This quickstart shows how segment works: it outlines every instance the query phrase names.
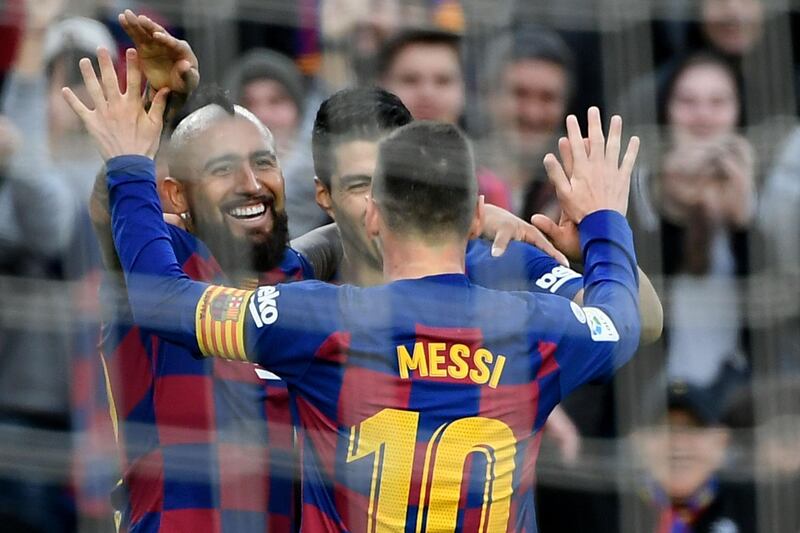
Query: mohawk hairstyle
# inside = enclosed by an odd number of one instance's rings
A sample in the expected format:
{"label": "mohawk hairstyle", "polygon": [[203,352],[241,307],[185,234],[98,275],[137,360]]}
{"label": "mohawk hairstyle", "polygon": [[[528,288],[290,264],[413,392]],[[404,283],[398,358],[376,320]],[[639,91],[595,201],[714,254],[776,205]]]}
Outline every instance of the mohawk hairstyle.
{"label": "mohawk hairstyle", "polygon": [[185,104],[172,119],[169,125],[169,131],[174,131],[183,120],[194,112],[208,105],[217,105],[223,109],[230,115],[234,115],[235,111],[234,104],[228,92],[219,86],[211,84],[201,86],[193,92]]}

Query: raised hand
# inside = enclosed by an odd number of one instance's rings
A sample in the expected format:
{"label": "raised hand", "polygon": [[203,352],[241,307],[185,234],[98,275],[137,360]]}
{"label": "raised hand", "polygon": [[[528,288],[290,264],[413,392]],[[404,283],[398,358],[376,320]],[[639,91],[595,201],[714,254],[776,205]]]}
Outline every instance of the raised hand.
{"label": "raised hand", "polygon": [[543,234],[540,230],[505,210],[487,203],[484,207],[484,218],[482,230],[482,237],[493,240],[491,255],[496,257],[504,254],[510,241],[514,240],[531,244],[552,257],[563,265],[567,265],[567,259]]}
{"label": "raised hand", "polygon": [[136,15],[132,10],[126,10],[117,17],[123,28],[133,41],[137,50],[142,69],[151,87],[156,90],[166,87],[175,93],[188,95],[197,87],[199,80],[198,60],[190,46],[186,41],[176,39],[161,26],[144,15]]}
{"label": "raised hand", "polygon": [[86,89],[94,105],[94,109],[90,109],[80,101],[73,91],[66,87],[61,90],[66,101],[82,121],[84,125],[93,138],[104,160],[123,155],[143,155],[153,158],[157,150],[163,123],[162,118],[169,89],[163,88],[158,91],[148,112],[144,110],[140,82],[141,77],[136,50],[130,49],[126,50],[127,74],[127,87],[125,93],[121,93],[111,57],[106,49],[98,48],[98,60],[101,72],[101,85],[88,58],[82,58],[79,64]]}
{"label": "raised hand", "polygon": [[[630,182],[630,178],[639,148],[639,139],[633,136],[629,142],[621,164],[619,162],[622,128],[622,120],[618,115],[611,118],[608,141],[604,138],[599,109],[593,106],[588,112],[588,151],[576,117],[571,114],[566,120],[567,125],[569,150],[561,150],[566,167],[562,165],[553,153],[548,153],[543,160],[550,180],[554,184],[561,208],[567,219],[578,225],[586,215],[599,210],[610,209],[625,215],[627,211]],[[566,169],[572,167],[569,175]]]}

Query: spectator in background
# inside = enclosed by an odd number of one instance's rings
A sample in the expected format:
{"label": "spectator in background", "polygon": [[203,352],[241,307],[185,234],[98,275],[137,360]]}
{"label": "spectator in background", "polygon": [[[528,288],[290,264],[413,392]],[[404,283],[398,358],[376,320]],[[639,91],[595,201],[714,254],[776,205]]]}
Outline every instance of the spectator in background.
{"label": "spectator in background", "polygon": [[323,69],[333,90],[352,84],[368,85],[375,81],[375,57],[387,39],[394,35],[409,16],[421,22],[423,17],[418,13],[413,15],[397,0],[321,0],[320,5],[320,21],[325,54]]}
{"label": "spectator in background", "polygon": [[762,501],[766,503],[758,511],[764,510],[764,516],[758,517],[764,531],[784,531],[794,533],[800,531],[800,509],[797,505],[800,485],[800,383],[797,374],[755,381],[750,387],[741,389],[733,396],[728,409],[731,426],[751,437],[753,472]]}
{"label": "spectator in background", "polygon": [[682,50],[654,72],[637,79],[618,102],[617,108],[631,122],[653,124],[656,118],[650,110],[660,110],[659,96],[664,94],[670,82],[685,63],[686,57],[701,52],[716,54],[720,59],[728,64],[734,77],[741,103],[739,119],[741,125],[756,125],[771,117],[793,115],[797,110],[797,96],[791,94],[787,99],[783,89],[790,90],[788,85],[763,83],[764,77],[769,73],[763,68],[767,61],[777,69],[794,67],[788,58],[782,65],[781,50],[771,49],[765,37],[770,31],[763,0],[703,0],[692,4],[692,12],[688,13],[689,20],[686,41]]}
{"label": "spectator in background", "polygon": [[634,220],[638,226],[637,239],[643,259],[652,261],[647,271],[661,272],[667,277],[665,291],[667,298],[665,330],[668,376],[703,386],[714,381],[726,365],[745,371],[748,336],[744,324],[744,302],[738,280],[750,272],[748,234],[754,214],[755,165],[752,148],[744,138],[736,135],[741,106],[734,73],[728,64],[716,56],[702,53],[686,59],[667,86],[660,115],[669,135],[668,145],[651,180],[643,179],[634,188]]}
{"label": "spectator in background", "polygon": [[460,0],[320,0],[319,5],[319,28],[323,45],[322,74],[331,91],[338,90],[354,84],[371,85],[376,82],[377,56],[387,41],[403,28],[425,26],[429,25],[444,31],[459,33],[465,30],[465,17]]}
{"label": "spectator in background", "polygon": [[[69,255],[81,256],[81,249],[72,245],[78,240],[75,182],[67,172],[79,145],[73,137],[82,135],[76,125],[60,97],[60,87],[70,82],[71,65],[64,60],[69,55],[64,23],[52,29],[52,22],[60,14],[60,1],[30,1],[25,3],[25,22],[16,56],[3,91],[2,108],[6,118],[0,124],[3,160],[0,183],[0,266],[3,300],[0,319],[0,427],[4,467],[0,475],[0,522],[12,531],[72,531],[76,525],[75,505],[68,492],[70,471],[71,429],[70,397],[71,357],[76,348],[75,311],[68,287],[58,281],[67,278]],[[71,41],[76,42],[89,36],[79,31]],[[21,459],[33,455],[36,462]],[[58,156],[56,165],[50,151]]]}
{"label": "spectator in background", "polygon": [[772,340],[779,356],[776,360],[778,371],[800,374],[800,304],[795,296],[800,290],[800,207],[800,128],[796,128],[786,141],[773,167],[768,173],[762,190],[757,218],[759,233],[764,236],[766,276],[759,288],[768,307],[763,310],[766,315],[774,318],[776,324]]}
{"label": "spectator in background", "polygon": [[251,111],[274,135],[278,154],[284,174],[290,238],[294,238],[329,222],[329,218],[316,206],[309,132],[302,129],[305,107],[305,90],[302,75],[291,59],[275,51],[264,49],[256,49],[248,52],[232,67],[225,77],[225,82],[235,101]]}
{"label": "spectator in background", "polygon": [[[387,43],[382,50],[378,62],[379,85],[398,96],[416,120],[435,120],[457,124],[464,110],[466,98],[461,58],[461,37],[456,34],[439,30],[417,29],[402,31]],[[486,168],[478,168],[479,193],[484,195],[487,202],[511,211],[510,191],[507,184]]]}
{"label": "spectator in background", "polygon": [[663,391],[659,398],[653,397],[648,406],[651,419],[648,426],[635,432],[633,436],[634,447],[645,474],[644,490],[641,497],[642,509],[637,515],[643,522],[637,530],[645,532],[742,533],[755,531],[755,498],[748,487],[731,483],[720,476],[728,453],[731,435],[729,430],[722,422],[721,407],[724,403],[709,390],[678,382],[668,385],[665,414],[663,410]]}
{"label": "spectator in background", "polygon": [[[27,518],[29,526],[46,532],[73,526],[76,502],[84,519],[108,520],[108,494],[115,480],[110,425],[106,425],[105,442],[90,436],[96,427],[97,410],[105,411],[97,348],[99,329],[97,294],[100,272],[99,253],[89,220],[87,203],[95,174],[102,163],[82,126],[61,97],[61,87],[72,86],[87,100],[77,63],[82,56],[93,56],[98,45],[116,51],[116,45],[106,27],[94,20],[77,17],[56,22],[63,4],[60,0],[29,0],[25,2],[26,21],[14,64],[3,91],[3,107],[22,133],[22,165],[16,165],[20,178],[31,186],[44,179],[48,188],[29,208],[14,214],[29,225],[52,223],[59,224],[39,241],[27,240],[26,247],[46,246],[50,248],[49,261],[33,264],[14,255],[6,273],[17,275],[2,289],[8,312],[1,321],[0,350],[3,354],[1,387],[4,395],[2,410],[25,431],[52,430],[51,437],[22,435],[8,440],[27,448],[32,440],[47,448],[31,453],[59,459],[56,483],[37,485],[39,497],[29,493],[31,486],[38,482],[34,474],[22,477],[29,482],[19,490],[2,491],[22,501],[11,500],[11,512]],[[64,486],[71,467],[76,476],[73,496],[67,499]],[[71,451],[79,462],[69,465]]]}
{"label": "spectator in background", "polygon": [[555,152],[557,139],[562,132],[573,81],[573,58],[570,50],[558,34],[544,28],[528,27],[513,33],[510,49],[500,61],[493,80],[497,80],[490,98],[490,106],[494,120],[494,133],[486,144],[483,158],[492,169],[505,179],[512,191],[513,211],[527,221],[534,213],[543,213],[558,221],[560,212],[554,190],[544,171],[541,158],[548,152]]}
{"label": "spectator in background", "polygon": [[708,45],[712,48],[732,58],[741,58],[754,49],[763,35],[764,29],[764,6],[760,0],[702,0],[700,10],[700,29]]}
{"label": "spectator in background", "polygon": [[[47,110],[46,130],[49,138],[49,157],[58,163],[59,171],[63,173],[79,201],[85,203],[89,196],[96,172],[102,163],[91,143],[87,141],[88,135],[61,97],[61,88],[66,86],[83,91],[78,95],[89,100],[81,84],[80,73],[76,65],[81,57],[94,55],[98,46],[109,49],[117,62],[116,44],[107,28],[96,20],[80,17],[73,17],[62,21],[50,27],[45,36],[41,67],[35,75],[47,81],[47,100],[33,103],[33,105],[44,106]],[[19,88],[10,83],[5,90],[14,95]]]}
{"label": "spectator in background", "polygon": [[684,142],[689,143],[693,140],[717,138],[732,132],[741,124],[741,97],[736,80],[736,73],[722,57],[716,54],[707,52],[699,52],[683,60],[666,81],[659,95],[659,123],[668,127],[667,133],[673,144]]}

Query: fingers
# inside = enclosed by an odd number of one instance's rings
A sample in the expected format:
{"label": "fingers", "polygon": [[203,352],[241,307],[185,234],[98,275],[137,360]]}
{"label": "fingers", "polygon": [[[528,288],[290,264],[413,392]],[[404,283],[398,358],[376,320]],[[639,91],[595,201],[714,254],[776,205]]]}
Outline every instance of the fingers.
{"label": "fingers", "polygon": [[623,175],[628,177],[629,179],[636,161],[640,145],[640,139],[636,136],[630,138],[622,163],[621,168]]}
{"label": "fingers", "polygon": [[508,243],[512,240],[513,234],[511,230],[503,228],[497,232],[493,241],[491,251],[492,257],[498,257],[503,255],[507,249]]}
{"label": "fingers", "polygon": [[619,155],[621,147],[622,120],[620,116],[616,115],[611,117],[608,139],[606,146],[606,158],[609,163],[613,163],[615,169],[619,163]]}
{"label": "fingers", "polygon": [[181,78],[187,86],[191,89],[195,88],[199,82],[199,71],[187,60],[181,60],[175,64]]}
{"label": "fingers", "polygon": [[[569,264],[567,257],[554,246],[547,237],[547,234],[539,228],[534,225],[526,228],[523,237],[523,241],[536,247],[550,256],[563,266],[568,266]],[[545,215],[537,215],[541,217]]]}
{"label": "fingers", "polygon": [[156,41],[165,46],[169,48],[175,52],[180,52],[182,48],[182,42],[171,35],[165,31],[159,32],[161,31],[152,33],[152,38]]}
{"label": "fingers", "polygon": [[135,49],[126,49],[126,78],[127,84],[126,91],[126,95],[141,96],[141,74],[138,63],[138,55]]}
{"label": "fingers", "polygon": [[532,216],[531,221],[532,225],[538,229],[545,237],[553,241],[557,241],[558,239],[560,228],[554,221],[547,216],[542,214],[536,214]]}
{"label": "fingers", "polygon": [[78,115],[85,124],[89,118],[91,112],[80,100],[71,89],[67,87],[63,87],[61,92],[63,97],[72,110]]}
{"label": "fingers", "polygon": [[544,158],[543,162],[549,179],[554,186],[558,194],[568,194],[572,189],[569,180],[557,158],[552,153],[548,153]]}
{"label": "fingers", "polygon": [[97,50],[98,61],[101,73],[102,86],[107,100],[112,101],[119,98],[121,95],[115,69],[109,52],[106,48],[99,47]]}
{"label": "fingers", "polygon": [[569,115],[566,120],[567,136],[571,147],[573,166],[584,162],[588,160],[584,146],[581,130],[576,115]]}
{"label": "fingers", "polygon": [[128,8],[118,17],[120,23],[125,31],[134,42],[135,46],[139,46],[149,38],[149,34],[143,29],[136,14]]}
{"label": "fingers", "polygon": [[148,113],[148,117],[155,123],[161,123],[162,121],[167,102],[167,98],[170,90],[165,87],[158,90],[154,98],[152,104]]}
{"label": "fingers", "polygon": [[560,137],[557,144],[563,170],[567,176],[572,176],[573,172],[573,160],[571,146],[569,140],[565,137]]}
{"label": "fingers", "polygon": [[103,109],[107,104],[102,88],[97,78],[91,62],[88,58],[82,58],[79,62],[79,67],[86,88],[94,105],[94,109]]}
{"label": "fingers", "polygon": [[137,19],[140,25],[147,33],[151,35],[157,32],[167,33],[164,27],[163,27],[148,17],[144,15],[138,15]]}
{"label": "fingers", "polygon": [[605,138],[604,140],[601,118],[599,108],[593,106],[589,108],[587,113],[588,127],[588,134],[590,149],[590,157],[592,160],[601,158],[605,152]]}

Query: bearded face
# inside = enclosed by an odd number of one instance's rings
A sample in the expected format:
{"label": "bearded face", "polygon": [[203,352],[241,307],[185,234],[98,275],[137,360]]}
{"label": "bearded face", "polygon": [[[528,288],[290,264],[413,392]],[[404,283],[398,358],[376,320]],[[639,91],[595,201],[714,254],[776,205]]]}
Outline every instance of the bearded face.
{"label": "bearded face", "polygon": [[278,162],[272,137],[264,134],[265,130],[247,118],[237,115],[217,120],[201,134],[192,139],[191,149],[186,151],[192,178],[185,181],[194,231],[208,246],[224,270],[229,273],[246,271],[261,272],[271,270],[281,261],[287,242],[288,228],[285,204],[283,177]]}

